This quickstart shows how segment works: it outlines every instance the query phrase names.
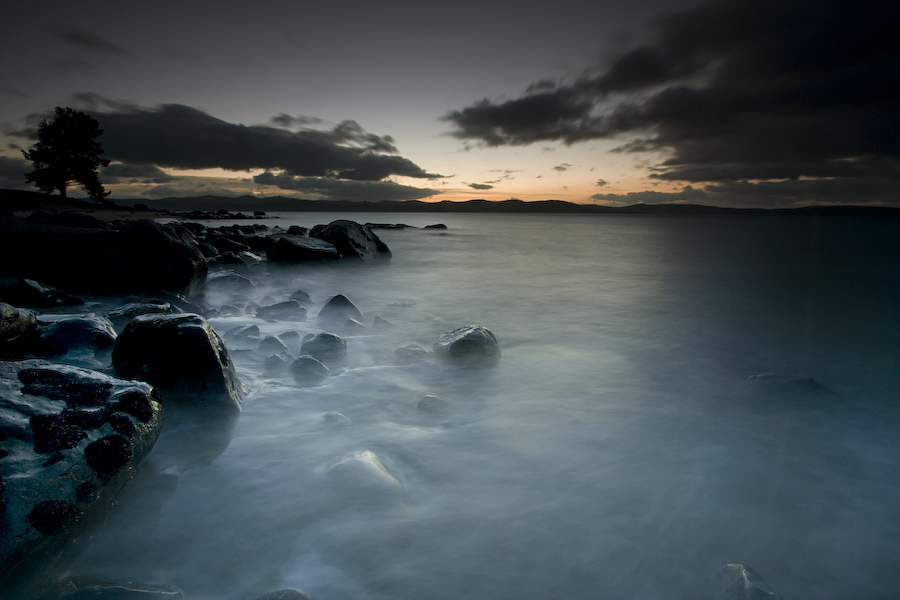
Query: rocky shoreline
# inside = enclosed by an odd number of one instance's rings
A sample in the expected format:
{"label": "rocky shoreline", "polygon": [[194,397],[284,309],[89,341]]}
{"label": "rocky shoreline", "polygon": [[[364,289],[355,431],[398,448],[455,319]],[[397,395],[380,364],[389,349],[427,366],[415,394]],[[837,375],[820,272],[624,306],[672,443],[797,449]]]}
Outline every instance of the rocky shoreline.
{"label": "rocky shoreline", "polygon": [[[390,259],[391,252],[372,229],[407,227],[338,221],[308,229],[258,225],[210,227],[194,222],[163,224],[148,219],[107,221],[82,212],[38,209],[27,214],[0,215],[0,247],[9,258],[0,269],[0,586],[0,598],[60,598],[181,597],[173,586],[55,575],[62,572],[74,541],[101,521],[120,492],[167,427],[186,427],[196,436],[220,437],[205,445],[214,453],[225,448],[246,390],[237,375],[224,340],[206,319],[233,312],[282,321],[305,320],[311,299],[299,289],[286,300],[258,306],[228,304],[209,306],[203,292],[225,285],[230,291],[253,285],[246,275],[268,263],[288,265],[345,262],[372,264]],[[299,352],[288,351],[289,335],[259,341],[259,348],[269,353],[265,368],[287,372],[300,387],[319,384],[346,353],[346,342],[334,332],[361,325],[362,315],[347,297],[336,295],[317,311],[322,332],[297,341]],[[496,339],[487,329],[468,327],[443,335],[433,355],[461,365],[493,364],[500,355]],[[300,590],[279,590],[263,596],[266,600],[306,598]],[[252,331],[227,332],[230,339],[253,335]],[[373,327],[392,326],[376,316]],[[433,354],[417,346],[419,359]],[[413,352],[408,348],[400,348],[397,357]]]}

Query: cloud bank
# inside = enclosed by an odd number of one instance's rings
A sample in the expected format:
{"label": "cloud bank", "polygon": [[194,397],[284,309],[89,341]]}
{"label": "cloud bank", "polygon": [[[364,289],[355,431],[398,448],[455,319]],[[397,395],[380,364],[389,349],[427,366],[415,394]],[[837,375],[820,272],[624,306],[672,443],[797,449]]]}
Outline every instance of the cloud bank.
{"label": "cloud bank", "polygon": [[[570,83],[536,82],[520,97],[502,101],[483,100],[443,116],[457,139],[486,146],[512,146],[554,141],[570,144],[593,139],[622,139],[618,152],[661,151],[666,157],[650,175],[658,180],[694,182],[787,182],[791,193],[821,194],[822,202],[847,192],[837,181],[854,181],[862,190],[900,190],[900,96],[896,82],[900,79],[900,47],[892,30],[900,19],[899,5],[872,1],[740,0],[711,0],[657,19],[653,33],[642,44],[624,51],[594,71]],[[802,182],[808,178],[823,181],[816,185]]]}

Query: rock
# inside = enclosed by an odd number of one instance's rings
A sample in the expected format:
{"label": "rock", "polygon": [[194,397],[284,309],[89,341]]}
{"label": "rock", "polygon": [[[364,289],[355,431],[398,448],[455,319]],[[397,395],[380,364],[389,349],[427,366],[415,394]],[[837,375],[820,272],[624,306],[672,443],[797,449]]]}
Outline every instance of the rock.
{"label": "rock", "polygon": [[247,278],[230,270],[227,270],[209,274],[206,282],[209,287],[223,287],[230,290],[235,289],[249,290],[255,287],[253,283]]}
{"label": "rock", "polygon": [[1,277],[0,282],[0,300],[19,307],[32,308],[47,308],[65,306],[77,306],[85,303],[81,299],[64,293],[53,287],[45,285],[30,279],[20,279],[12,277]]}
{"label": "rock", "polygon": [[141,291],[170,290],[189,294],[200,289],[205,281],[208,271],[207,262],[192,236],[185,230],[147,220],[127,222],[120,230],[116,246],[114,277],[120,279],[112,288],[119,289],[121,285],[130,290]]}
{"label": "rock", "polygon": [[434,354],[451,362],[467,366],[488,366],[496,363],[500,356],[500,348],[495,336],[491,331],[480,325],[473,326],[463,326],[440,336],[433,346]]}
{"label": "rock", "polygon": [[229,237],[218,236],[214,236],[207,240],[207,243],[211,245],[217,249],[219,253],[231,252],[231,253],[236,254],[240,252],[249,251],[250,247],[248,245]]}
{"label": "rock", "polygon": [[287,351],[287,347],[286,345],[279,336],[267,336],[260,341],[258,351],[270,354],[278,354],[276,353]]}
{"label": "rock", "polygon": [[417,411],[429,413],[443,413],[449,410],[451,403],[444,399],[434,395],[426,395],[421,398],[417,404]]}
{"label": "rock", "polygon": [[292,363],[289,368],[290,373],[297,383],[305,386],[316,385],[320,383],[330,375],[330,369],[318,359],[309,355],[302,355]]}
{"label": "rock", "polygon": [[338,220],[326,225],[316,225],[309,233],[310,238],[318,238],[332,244],[337,250],[343,259],[360,259],[367,262],[391,258],[391,253],[387,245],[383,243],[371,229],[352,221],[346,220]]}
{"label": "rock", "polygon": [[166,302],[141,302],[137,303],[129,303],[109,311],[107,315],[112,322],[116,330],[120,331],[126,327],[135,317],[147,314],[173,314],[182,312],[181,310]]}
{"label": "rock", "polygon": [[31,311],[0,302],[0,355],[7,355],[14,354],[23,347],[35,331],[37,326],[37,319]]}
{"label": "rock", "polygon": [[388,330],[396,328],[395,324],[377,315],[373,318],[373,328],[381,330]]}
{"label": "rock", "polygon": [[116,229],[109,223],[101,220],[95,217],[85,214],[66,211],[61,212],[38,210],[25,218],[28,222],[41,225],[47,225],[63,227],[73,227],[106,230],[111,230]]}
{"label": "rock", "polygon": [[238,410],[243,396],[243,387],[237,376],[223,341],[204,318],[198,315],[189,313],[174,315],[147,315],[136,317],[118,337],[113,352],[112,366],[119,377],[138,379],[151,383],[159,392],[165,402],[194,407],[205,406]]}
{"label": "rock", "polygon": [[56,593],[51,597],[55,600],[180,600],[184,596],[177,587],[94,577],[76,576],[66,578],[56,583]]}
{"label": "rock", "polygon": [[256,316],[263,319],[286,320],[305,320],[307,311],[297,300],[289,300],[267,306],[261,306],[256,309]]}
{"label": "rock", "polygon": [[349,332],[362,332],[367,329],[365,325],[355,319],[348,319],[343,328]]}
{"label": "rock", "polygon": [[395,352],[398,362],[402,364],[408,364],[430,358],[431,354],[423,348],[415,344],[411,344],[397,349]]}
{"label": "rock", "polygon": [[204,256],[208,259],[215,257],[220,253],[216,248],[216,247],[208,243],[204,242],[198,244],[198,248]]}
{"label": "rock", "polygon": [[87,352],[98,359],[110,353],[114,345],[117,334],[112,322],[104,317],[91,313],[83,315],[42,316],[39,322],[38,337],[36,344],[36,353],[50,357],[57,357],[72,353],[80,353]]}
{"label": "rock", "polygon": [[334,260],[341,258],[340,252],[330,243],[320,239],[308,237],[275,235],[269,237],[269,243],[266,249],[267,260],[274,262],[301,263],[313,261]]}
{"label": "rock", "polygon": [[423,228],[428,229],[447,229],[447,225],[439,223],[437,224],[427,225]]}
{"label": "rock", "polygon": [[260,328],[256,325],[242,325],[229,330],[226,333],[226,337],[230,340],[241,343],[250,343],[260,340]]}
{"label": "rock", "polygon": [[162,425],[162,406],[153,388],[146,383],[117,379],[87,369],[30,360],[18,362],[0,362],[0,471],[4,476],[0,484],[0,585],[5,597],[35,597],[26,590],[45,569],[44,560],[57,561],[59,551],[88,527],[99,523],[137,466],[154,446]]}
{"label": "rock", "polygon": [[282,351],[277,353],[267,356],[264,362],[265,372],[268,374],[274,374],[286,370],[294,360],[288,351]]}
{"label": "rock", "polygon": [[329,333],[320,333],[318,334],[310,334],[304,337],[301,346],[301,354],[305,355],[309,355],[318,359],[325,363],[341,361],[346,355],[347,351],[345,340],[337,335]]}
{"label": "rock", "polygon": [[339,294],[330,298],[318,313],[317,319],[322,322],[338,323],[343,324],[349,319],[362,320],[363,316],[359,309],[344,295]]}
{"label": "rock", "polygon": [[287,229],[287,234],[297,236],[307,236],[309,229],[296,225],[292,225]]}
{"label": "rock", "polygon": [[741,564],[728,564],[719,569],[714,576],[714,599],[719,600],[780,600],[779,596],[773,592],[755,572]]}
{"label": "rock", "polygon": [[312,302],[309,294],[302,290],[298,290],[291,294],[290,299],[295,300],[303,304],[308,304]]}

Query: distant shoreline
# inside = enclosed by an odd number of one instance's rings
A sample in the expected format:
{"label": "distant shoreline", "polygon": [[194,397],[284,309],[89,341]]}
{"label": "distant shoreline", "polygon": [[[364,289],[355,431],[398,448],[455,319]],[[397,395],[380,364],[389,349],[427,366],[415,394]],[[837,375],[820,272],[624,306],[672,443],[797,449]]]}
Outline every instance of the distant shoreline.
{"label": "distant shoreline", "polygon": [[900,207],[844,205],[820,205],[792,208],[773,209],[755,208],[728,208],[689,204],[639,204],[621,207],[578,204],[556,200],[526,202],[519,200],[490,201],[481,199],[458,202],[444,201],[431,203],[419,201],[337,201],[305,200],[278,196],[263,198],[244,196],[234,198],[209,196],[157,199],[119,199],[104,205],[81,199],[67,199],[64,204],[58,196],[37,192],[11,190],[0,190],[0,211],[10,213],[33,211],[39,209],[87,212],[105,220],[168,217],[178,217],[179,213],[197,211],[213,213],[219,211],[252,213],[261,211],[280,212],[356,212],[379,213],[458,213],[654,215],[782,215],[886,217],[900,217]]}

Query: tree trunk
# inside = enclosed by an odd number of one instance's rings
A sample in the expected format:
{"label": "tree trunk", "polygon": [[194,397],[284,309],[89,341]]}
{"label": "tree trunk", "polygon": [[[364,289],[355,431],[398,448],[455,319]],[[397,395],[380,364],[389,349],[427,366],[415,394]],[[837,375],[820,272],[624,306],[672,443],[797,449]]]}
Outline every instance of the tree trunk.
{"label": "tree trunk", "polygon": [[65,199],[67,198],[66,191],[67,185],[68,184],[64,183],[59,187],[60,193],[60,197],[61,199]]}

